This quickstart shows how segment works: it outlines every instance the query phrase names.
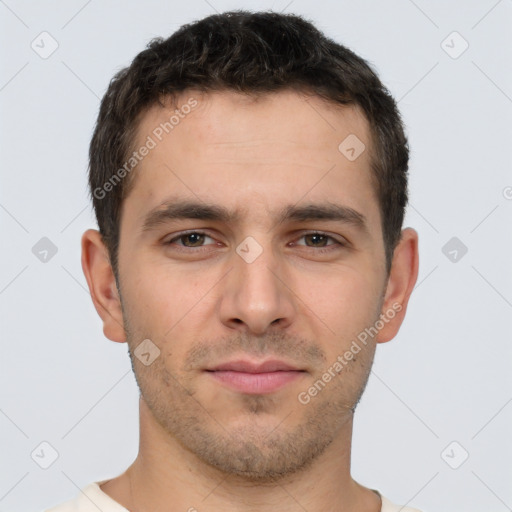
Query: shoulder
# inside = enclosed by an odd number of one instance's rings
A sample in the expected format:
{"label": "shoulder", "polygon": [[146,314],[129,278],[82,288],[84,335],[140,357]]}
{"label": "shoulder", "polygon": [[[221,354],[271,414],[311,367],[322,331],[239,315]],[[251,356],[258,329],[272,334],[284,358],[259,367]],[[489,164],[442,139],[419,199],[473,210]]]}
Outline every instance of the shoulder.
{"label": "shoulder", "polygon": [[388,499],[385,497],[381,495],[382,505],[381,512],[421,512],[421,511],[415,508],[401,506],[393,503]]}
{"label": "shoulder", "polygon": [[101,482],[94,482],[81,489],[76,497],[68,501],[46,510],[45,512],[98,512],[99,509],[103,512],[129,512],[100,489]]}

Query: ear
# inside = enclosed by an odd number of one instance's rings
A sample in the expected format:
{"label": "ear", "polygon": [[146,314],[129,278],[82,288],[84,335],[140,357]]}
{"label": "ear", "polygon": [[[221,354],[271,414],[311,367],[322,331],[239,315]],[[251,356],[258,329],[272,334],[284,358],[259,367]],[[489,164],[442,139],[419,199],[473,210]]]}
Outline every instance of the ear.
{"label": "ear", "polygon": [[94,305],[103,322],[103,331],[106,337],[115,342],[126,342],[126,336],[123,325],[123,318],[120,299],[116,285],[115,278],[106,247],[99,232],[91,229],[85,232],[82,237],[82,266]]}
{"label": "ear", "polygon": [[419,262],[418,245],[418,235],[416,231],[410,228],[402,230],[401,238],[394,252],[391,268],[381,312],[381,318],[385,326],[379,332],[376,339],[377,343],[383,343],[389,341],[395,337],[399,330],[405,316],[408,302],[415,285],[417,279]]}

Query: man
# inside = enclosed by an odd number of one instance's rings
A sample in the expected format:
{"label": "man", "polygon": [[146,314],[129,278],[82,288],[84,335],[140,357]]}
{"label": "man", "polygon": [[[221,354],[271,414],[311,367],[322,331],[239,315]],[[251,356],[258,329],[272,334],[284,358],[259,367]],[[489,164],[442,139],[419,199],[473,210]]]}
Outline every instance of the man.
{"label": "man", "polygon": [[81,511],[304,511],[383,512],[415,510],[396,506],[376,490],[364,487],[350,478],[350,462],[353,415],[367,382],[377,344],[391,340],[399,330],[418,271],[417,232],[401,228],[407,199],[408,146],[396,104],[364,59],[328,39],[301,17],[271,13],[230,12],[209,17],[181,28],[167,40],[155,40],[112,80],[103,100],[90,148],[90,188],[100,230],[87,230],[82,239],[82,264],[94,303],[110,341],[127,342],[140,393],[140,445],[138,458],[121,476],[87,486],[75,500],[54,508],[52,512]]}

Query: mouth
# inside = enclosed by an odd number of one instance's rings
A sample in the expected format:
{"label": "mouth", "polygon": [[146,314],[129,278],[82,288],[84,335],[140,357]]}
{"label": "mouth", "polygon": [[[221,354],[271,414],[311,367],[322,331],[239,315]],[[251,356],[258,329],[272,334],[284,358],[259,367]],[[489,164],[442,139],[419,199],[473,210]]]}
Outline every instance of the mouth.
{"label": "mouth", "polygon": [[304,375],[306,371],[293,366],[283,361],[275,360],[270,360],[259,362],[244,360],[234,360],[236,361],[227,362],[205,370],[209,375],[219,383],[233,390],[247,394],[268,394],[276,391],[288,385]]}

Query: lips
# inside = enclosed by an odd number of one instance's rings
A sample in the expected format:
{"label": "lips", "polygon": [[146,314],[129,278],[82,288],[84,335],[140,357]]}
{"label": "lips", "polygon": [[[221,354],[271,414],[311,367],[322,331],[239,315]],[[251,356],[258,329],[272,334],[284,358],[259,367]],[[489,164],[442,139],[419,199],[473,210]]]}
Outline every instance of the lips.
{"label": "lips", "polygon": [[255,374],[258,373],[264,373],[282,371],[300,371],[299,369],[282,361],[276,360],[270,360],[263,362],[253,362],[245,360],[239,360],[221,364],[207,371],[229,371],[249,373]]}
{"label": "lips", "polygon": [[229,362],[223,363],[206,370],[211,377],[220,384],[232,390],[246,394],[268,394],[276,391],[291,383],[305,374],[305,370],[301,370],[294,366],[283,361],[275,360],[269,360],[262,362],[258,362],[246,360],[237,360]]}

